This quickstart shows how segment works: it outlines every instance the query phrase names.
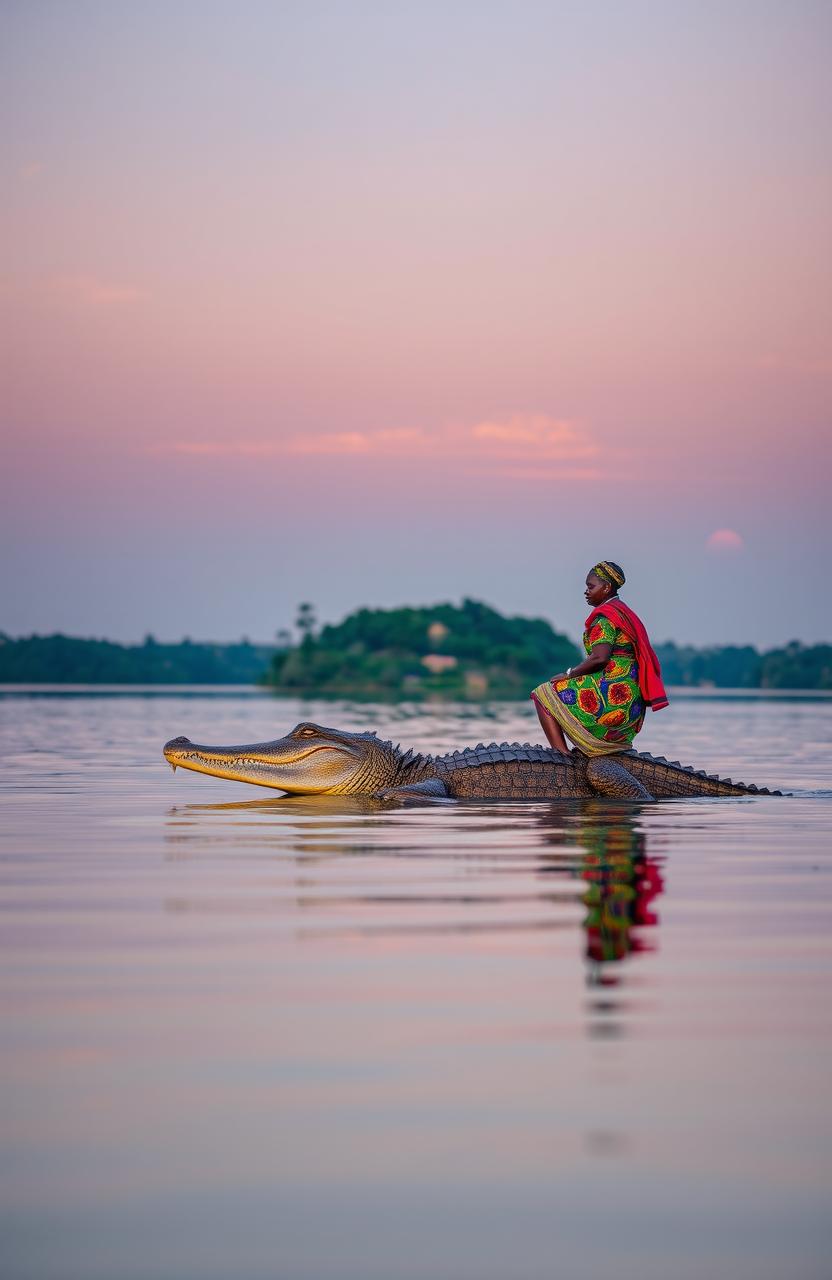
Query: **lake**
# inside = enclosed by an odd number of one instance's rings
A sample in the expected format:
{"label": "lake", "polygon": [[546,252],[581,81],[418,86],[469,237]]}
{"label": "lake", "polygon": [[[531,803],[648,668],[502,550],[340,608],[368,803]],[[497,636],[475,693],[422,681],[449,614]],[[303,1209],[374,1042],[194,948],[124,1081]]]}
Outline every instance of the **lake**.
{"label": "lake", "polygon": [[832,1251],[830,1168],[832,700],[680,697],[648,722],[636,745],[734,778],[792,790],[793,796],[633,803],[479,803],[382,808],[362,799],[296,798],[167,767],[162,743],[178,733],[206,743],[258,741],[283,735],[298,719],[362,729],[432,752],[488,740],[541,741],[531,704],[399,706],[289,701],[246,690],[19,691],[0,691],[3,1143],[0,1161],[0,1244],[3,1280],[588,1280],[610,1274],[621,1280],[829,1280]]}

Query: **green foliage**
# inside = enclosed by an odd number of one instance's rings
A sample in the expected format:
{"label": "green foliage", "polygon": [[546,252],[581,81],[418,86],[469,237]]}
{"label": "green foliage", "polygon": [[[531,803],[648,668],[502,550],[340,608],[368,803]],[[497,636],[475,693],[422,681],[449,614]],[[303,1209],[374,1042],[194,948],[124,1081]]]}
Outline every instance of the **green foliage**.
{"label": "green foliage", "polygon": [[302,602],[298,607],[298,611],[295,625],[304,638],[311,638],[317,626],[317,621],[314,606],[308,602]]}
{"label": "green foliage", "polygon": [[832,690],[832,645],[822,644],[807,648],[796,642],[792,642],[786,648],[765,654],[761,660],[761,684],[763,688],[782,689],[814,688],[821,690]]}
{"label": "green foliage", "polygon": [[[533,685],[573,664],[580,655],[571,642],[542,619],[507,617],[485,604],[465,598],[461,606],[442,604],[432,607],[355,611],[338,625],[323,627],[316,639],[314,608],[306,603],[299,611],[301,641],[293,647],[286,632],[280,633],[278,646],[256,646],[245,640],[228,645],[194,643],[162,644],[149,634],[141,645],[130,646],[58,635],[12,639],[0,632],[0,683],[223,684],[267,683],[280,692],[373,698],[480,697],[525,698]],[[728,646],[699,649],[668,643],[656,647],[667,686],[832,690],[832,645],[803,646],[798,642],[761,654],[753,646]],[[435,658],[453,660],[443,670]]]}
{"label": "green foliage", "polygon": [[164,646],[148,635],[141,646],[125,646],[101,640],[80,639],[57,635],[44,637],[34,636],[13,640],[0,633],[0,683],[217,684],[252,684],[261,679],[272,654],[272,647],[255,646],[246,641],[230,645],[196,644],[190,641]]}
{"label": "green foliage", "polygon": [[727,646],[698,649],[678,646],[671,642],[656,647],[666,685],[727,688],[811,689],[832,690],[832,645],[804,646],[798,642],[762,654],[751,646]]}
{"label": "green foliage", "polygon": [[[324,626],[316,640],[307,628],[299,647],[274,655],[270,683],[280,691],[369,697],[426,696],[470,697],[493,696],[504,697],[525,696],[535,683],[577,661],[575,645],[543,619],[508,618],[484,603],[465,599],[460,607],[448,604],[427,607],[384,610],[359,609],[337,625]],[[422,660],[431,655],[453,660],[444,670],[431,670]]]}
{"label": "green foliage", "polygon": [[761,656],[753,646],[728,646],[699,649],[688,646],[681,647],[671,642],[656,647],[665,685],[672,685],[700,687],[709,685],[722,688],[755,688],[760,686]]}

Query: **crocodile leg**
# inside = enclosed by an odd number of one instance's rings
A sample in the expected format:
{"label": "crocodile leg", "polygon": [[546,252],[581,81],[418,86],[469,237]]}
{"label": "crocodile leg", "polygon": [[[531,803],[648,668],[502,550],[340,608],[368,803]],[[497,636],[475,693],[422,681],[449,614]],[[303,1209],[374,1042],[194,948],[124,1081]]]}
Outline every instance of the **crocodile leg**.
{"label": "crocodile leg", "polygon": [[636,778],[612,756],[590,758],[587,767],[587,778],[594,791],[601,795],[618,799],[633,799],[650,800],[654,798],[641,782]]}
{"label": "crocodile leg", "polygon": [[377,798],[385,800],[425,797],[447,799],[448,794],[445,784],[438,778],[428,778],[416,783],[397,787],[387,788],[375,793]]}

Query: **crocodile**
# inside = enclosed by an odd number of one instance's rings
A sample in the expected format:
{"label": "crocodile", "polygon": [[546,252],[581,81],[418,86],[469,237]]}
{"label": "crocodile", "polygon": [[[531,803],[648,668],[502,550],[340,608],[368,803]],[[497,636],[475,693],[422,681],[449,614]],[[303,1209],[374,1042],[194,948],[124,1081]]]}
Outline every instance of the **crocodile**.
{"label": "crocodile", "polygon": [[668,759],[632,750],[591,759],[576,750],[564,754],[546,746],[523,743],[483,744],[436,756],[401,749],[372,732],[352,732],[324,727],[309,721],[299,723],[285,737],[269,742],[235,746],[210,746],[193,743],[186,737],[173,738],[164,746],[164,756],[170,765],[296,794],[371,795],[384,799],[410,798],[543,800],[603,796],[620,799],[650,800],[679,797],[779,795],[783,793],[718,777]]}

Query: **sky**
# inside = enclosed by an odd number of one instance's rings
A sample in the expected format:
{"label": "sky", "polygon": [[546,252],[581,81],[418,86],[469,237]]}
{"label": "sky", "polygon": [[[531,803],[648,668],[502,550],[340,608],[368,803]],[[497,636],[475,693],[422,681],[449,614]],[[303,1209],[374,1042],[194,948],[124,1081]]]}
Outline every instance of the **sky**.
{"label": "sky", "polygon": [[829,500],[832,402],[832,5],[801,0],[667,0],[340,2],[7,0],[0,11],[2,134],[0,630],[141,639],[270,640],[306,599],[330,622],[358,607],[482,599],[505,612],[544,617],[575,638],[582,630],[584,573],[602,557],[624,565],[627,599],[658,642],[774,644],[831,640]]}

